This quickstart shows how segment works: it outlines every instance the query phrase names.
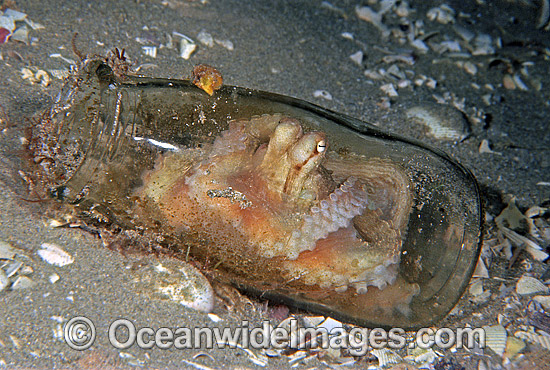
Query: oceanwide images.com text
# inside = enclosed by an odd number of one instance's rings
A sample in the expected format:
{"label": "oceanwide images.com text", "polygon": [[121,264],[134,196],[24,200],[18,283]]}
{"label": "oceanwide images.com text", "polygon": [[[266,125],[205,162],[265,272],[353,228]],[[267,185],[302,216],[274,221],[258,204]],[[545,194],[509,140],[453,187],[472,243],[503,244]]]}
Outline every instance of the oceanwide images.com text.
{"label": "oceanwide images.com text", "polygon": [[[364,356],[369,350],[385,348],[398,349],[406,347],[430,348],[435,347],[445,349],[453,347],[464,348],[485,347],[485,331],[480,328],[423,328],[411,334],[400,328],[385,329],[377,328],[373,329],[354,327],[347,330],[342,327],[335,327],[330,330],[323,327],[313,327],[307,328],[299,327],[298,320],[289,320],[289,326],[273,328],[267,320],[259,327],[252,327],[248,321],[242,321],[240,326],[232,328],[206,327],[191,328],[183,327],[170,328],[162,327],[156,329],[149,327],[138,328],[131,320],[119,319],[111,323],[107,334],[109,341],[115,348],[126,349],[135,345],[143,349],[167,349],[171,348],[182,349],[194,348],[199,349],[234,346],[259,349],[266,348],[280,349],[291,348],[299,349],[318,348],[347,349],[352,356]],[[64,335],[66,343],[73,349],[82,350],[89,348],[96,339],[95,327],[92,321],[84,317],[75,317],[65,324]]]}

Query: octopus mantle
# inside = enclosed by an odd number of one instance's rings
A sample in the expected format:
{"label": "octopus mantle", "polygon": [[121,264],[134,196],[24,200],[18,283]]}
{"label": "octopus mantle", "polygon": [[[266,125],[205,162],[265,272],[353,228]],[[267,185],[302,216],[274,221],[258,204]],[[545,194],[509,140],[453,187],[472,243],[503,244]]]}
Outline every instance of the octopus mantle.
{"label": "octopus mantle", "polygon": [[342,292],[352,287],[359,293],[365,293],[370,285],[382,289],[396,280],[402,244],[411,207],[411,193],[409,179],[399,166],[387,160],[335,153],[328,150],[328,139],[323,132],[304,132],[298,120],[278,115],[265,115],[246,121],[235,121],[210,144],[198,149],[190,149],[162,155],[153,170],[145,176],[142,194],[157,205],[164,223],[193,239],[193,253],[217,260],[220,267],[243,275],[256,274],[275,284],[289,284],[298,289],[318,288]]}

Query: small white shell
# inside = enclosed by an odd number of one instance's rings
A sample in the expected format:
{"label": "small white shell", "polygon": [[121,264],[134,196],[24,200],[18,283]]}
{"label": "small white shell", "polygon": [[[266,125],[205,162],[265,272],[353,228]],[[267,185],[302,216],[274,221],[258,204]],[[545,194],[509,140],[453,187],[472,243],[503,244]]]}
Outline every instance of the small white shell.
{"label": "small white shell", "polygon": [[177,270],[167,274],[160,272],[164,278],[164,284],[158,287],[158,291],[169,298],[170,300],[175,301],[187,307],[203,312],[209,312],[213,309],[214,303],[214,292],[209,282],[201,272],[190,264],[186,264]]}
{"label": "small white shell", "polygon": [[478,150],[480,154],[488,153],[491,154],[497,154],[501,155],[501,153],[496,152],[491,149],[489,142],[487,139],[483,139],[481,142]]}
{"label": "small white shell", "polygon": [[380,89],[390,97],[397,97],[398,95],[398,93],[392,83],[388,83],[381,86],[380,85]]}
{"label": "small white shell", "polygon": [[193,43],[186,39],[182,39],[180,42],[180,57],[184,59],[188,60],[193,52],[196,50],[197,46]]}
{"label": "small white shell", "polygon": [[305,316],[303,319],[304,326],[307,328],[311,328],[316,327],[320,324],[325,320],[325,317],[323,316]]}
{"label": "small white shell", "polygon": [[[68,69],[51,69],[47,71],[51,74],[51,76],[60,80],[64,80],[66,78],[70,75],[70,73]],[[56,220],[51,220],[54,221]]]}
{"label": "small white shell", "polygon": [[472,55],[490,55],[495,53],[495,49],[493,45],[493,41],[490,35],[486,34],[478,34],[474,40],[474,44],[475,46],[473,51],[472,49]]}
{"label": "small white shell", "polygon": [[50,282],[51,283],[53,284],[57,282],[58,280],[59,282],[60,276],[58,274],[54,273],[52,274],[48,277],[48,278]]}
{"label": "small white shell", "polygon": [[154,58],[156,58],[157,54],[157,47],[155,46],[142,46],[142,49],[145,55]]}
{"label": "small white shell", "polygon": [[180,48],[180,57],[185,59],[188,60],[191,56],[192,53],[196,50],[197,46],[195,42],[192,39],[185,35],[178,32],[172,32],[172,37],[181,39],[180,40],[179,44]]}
{"label": "small white shell", "polygon": [[464,70],[468,73],[472,75],[476,75],[476,74],[478,70],[476,66],[472,62],[468,61],[464,63]]}
{"label": "small white shell", "polygon": [[383,349],[375,349],[371,351],[372,355],[376,356],[379,362],[379,367],[383,368],[389,365],[390,364],[397,364],[403,362],[403,359],[396,353],[395,352],[385,348],[381,348]]}
{"label": "small white shell", "polygon": [[213,47],[214,45],[214,40],[211,34],[205,31],[206,30],[201,30],[197,36],[197,40],[204,45],[208,47]]}
{"label": "small white shell", "polygon": [[362,51],[357,51],[357,52],[351,55],[350,54],[350,58],[356,65],[361,66],[362,66],[364,55]]}
{"label": "small white shell", "polygon": [[54,244],[48,243],[43,243],[40,250],[36,253],[46,262],[53,265],[62,267],[67,265],[73,263],[74,261],[73,257],[58,246]]}
{"label": "small white shell", "polygon": [[410,355],[406,356],[404,360],[413,360],[417,364],[421,365],[424,368],[429,368],[429,365],[433,363],[439,356],[432,348],[424,349],[419,347],[415,347],[411,352],[410,350]]}
{"label": "small white shell", "polygon": [[521,90],[524,91],[528,91],[529,89],[521,79],[519,75],[517,73],[512,77],[516,87]]}
{"label": "small white shell", "polygon": [[525,212],[525,216],[529,218],[533,218],[536,217],[541,216],[549,209],[538,206],[532,206]]}
{"label": "small white shell", "polygon": [[341,32],[341,37],[342,37],[349,40],[354,40],[354,37],[352,33],[348,32],[343,32],[342,34]]}
{"label": "small white shell", "polygon": [[4,290],[9,284],[10,283],[8,278],[5,273],[1,268],[0,270],[0,292]]}
{"label": "small white shell", "polygon": [[338,330],[343,329],[343,326],[341,322],[334,319],[330,317],[327,317],[324,321],[317,325],[317,328],[321,328],[325,329],[328,333],[333,333],[333,330],[338,329]]}
{"label": "small white shell", "polygon": [[484,291],[483,286],[483,281],[480,279],[478,279],[478,280],[471,283],[469,289],[469,293],[473,295],[473,296],[477,296],[481,295]]}
{"label": "small white shell", "polygon": [[326,100],[332,100],[332,96],[328,91],[324,90],[316,90],[313,92],[313,96],[316,98],[322,98]]}
{"label": "small white shell", "polygon": [[18,251],[9,244],[9,243],[2,241],[0,241],[0,259],[13,259],[13,258],[17,252]]}
{"label": "small white shell", "polygon": [[431,8],[425,16],[431,21],[436,21],[442,24],[454,23],[455,19],[455,11],[451,7],[446,4],[442,4],[441,6],[437,7]]}
{"label": "small white shell", "polygon": [[381,33],[383,38],[387,38],[390,34],[390,31],[387,26],[383,23],[382,19],[383,13],[382,11],[376,12],[368,6],[357,6],[355,10],[357,15],[360,19],[370,23],[376,27]]}
{"label": "small white shell", "polygon": [[232,41],[228,40],[214,39],[215,43],[225,48],[230,51],[233,51],[234,49],[234,45]]}
{"label": "small white shell", "polygon": [[208,313],[208,317],[214,322],[216,323],[221,321],[223,319],[221,318],[217,315],[212,313]]}
{"label": "small white shell", "polygon": [[479,259],[474,272],[473,277],[482,278],[489,278],[489,274],[486,266],[483,260],[483,258],[479,258]]}
{"label": "small white shell", "polygon": [[539,280],[529,276],[523,275],[518,281],[516,285],[516,291],[519,295],[544,294],[549,294],[549,289],[545,284]]}
{"label": "small white shell", "polygon": [[507,333],[505,328],[501,325],[496,325],[492,326],[484,326],[483,328],[485,332],[485,343],[487,347],[488,347],[501,357],[503,355],[506,347],[507,337]]}

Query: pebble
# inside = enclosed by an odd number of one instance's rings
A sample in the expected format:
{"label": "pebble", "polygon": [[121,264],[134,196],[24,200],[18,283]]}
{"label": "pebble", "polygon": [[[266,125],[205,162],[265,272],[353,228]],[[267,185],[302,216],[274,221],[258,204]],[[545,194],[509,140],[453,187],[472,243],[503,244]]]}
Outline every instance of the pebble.
{"label": "pebble", "polygon": [[516,89],[516,85],[512,76],[508,74],[506,74],[503,78],[503,82],[502,82],[504,87],[509,90],[514,90]]}

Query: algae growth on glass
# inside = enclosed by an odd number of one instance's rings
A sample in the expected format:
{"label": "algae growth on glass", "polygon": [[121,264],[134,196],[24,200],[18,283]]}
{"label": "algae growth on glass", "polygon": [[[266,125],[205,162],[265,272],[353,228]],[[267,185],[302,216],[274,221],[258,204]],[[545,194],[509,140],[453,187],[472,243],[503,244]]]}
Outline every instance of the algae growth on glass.
{"label": "algae growth on glass", "polygon": [[91,60],[67,83],[51,113],[36,130],[30,146],[42,172],[42,183],[56,198],[73,203],[84,213],[95,210],[117,225],[144,233],[153,232],[172,248],[215,266],[216,280],[239,287],[245,293],[361,325],[413,327],[427,325],[445,316],[455,305],[467,285],[478,258],[480,231],[480,204],[477,185],[470,173],[445,155],[413,141],[387,134],[365,123],[292,98],[225,85],[211,96],[186,81],[115,75],[103,61]]}

